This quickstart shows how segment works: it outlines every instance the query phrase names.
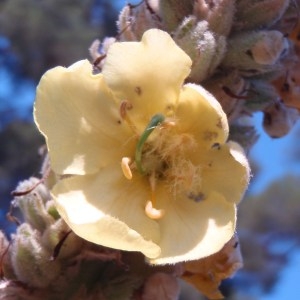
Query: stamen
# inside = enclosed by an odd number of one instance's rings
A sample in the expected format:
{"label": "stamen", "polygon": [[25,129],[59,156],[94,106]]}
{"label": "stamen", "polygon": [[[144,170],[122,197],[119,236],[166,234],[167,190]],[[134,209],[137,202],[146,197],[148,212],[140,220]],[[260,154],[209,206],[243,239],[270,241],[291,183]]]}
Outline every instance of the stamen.
{"label": "stamen", "polygon": [[141,174],[143,174],[146,172],[145,171],[142,166],[141,162],[142,154],[142,150],[145,143],[147,139],[154,129],[159,125],[165,120],[165,117],[161,114],[157,114],[152,117],[152,118],[144,131],[141,135],[136,147],[135,158],[136,167]]}
{"label": "stamen", "polygon": [[124,176],[129,180],[133,179],[132,178],[132,173],[129,165],[131,161],[131,159],[127,157],[123,157],[121,162],[121,166]]}
{"label": "stamen", "polygon": [[153,204],[152,201],[147,201],[145,209],[145,212],[148,217],[155,220],[160,219],[164,216],[165,212],[165,211],[161,209],[157,209],[153,208]]}

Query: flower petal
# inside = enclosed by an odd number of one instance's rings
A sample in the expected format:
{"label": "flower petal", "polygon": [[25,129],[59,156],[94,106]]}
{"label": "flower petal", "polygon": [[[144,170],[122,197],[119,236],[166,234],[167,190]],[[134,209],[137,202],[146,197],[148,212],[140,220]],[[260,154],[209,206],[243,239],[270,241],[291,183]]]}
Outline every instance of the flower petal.
{"label": "flower petal", "polygon": [[[63,174],[84,174],[96,172],[102,166],[106,165],[112,161],[121,160],[121,156],[120,149],[124,150],[122,144],[130,135],[126,124],[120,123],[120,119],[118,107],[116,106],[112,96],[104,82],[102,75],[92,75],[92,68],[90,63],[86,60],[77,62],[68,68],[58,67],[48,71],[42,78],[38,86],[34,113],[35,121],[40,131],[45,135],[49,151],[51,162],[51,166],[56,173]],[[126,144],[126,150],[130,151],[130,144]]]}
{"label": "flower petal", "polygon": [[115,43],[109,48],[103,70],[103,75],[108,85],[119,100],[126,100],[132,105],[132,109],[128,112],[137,126],[141,122],[143,129],[154,114],[162,113],[167,115],[173,113],[173,109],[177,102],[178,95],[184,79],[188,76],[192,62],[188,55],[176,45],[170,35],[163,31],[156,29],[152,29],[145,32],[142,38],[141,42],[129,42]]}
{"label": "flower petal", "polygon": [[206,166],[203,162],[202,177],[202,192],[206,195],[214,191],[223,195],[227,201],[237,203],[241,200],[249,183],[250,177],[250,168],[246,157],[241,146],[234,142],[228,142],[227,144],[223,145],[219,148],[212,149],[206,153]]}
{"label": "flower petal", "polygon": [[178,197],[178,199],[168,199],[168,193],[166,189],[160,189],[157,194],[159,202],[159,208],[163,208],[166,212],[164,217],[159,220],[161,231],[161,237],[160,246],[162,251],[159,257],[148,260],[153,264],[167,264],[199,259],[208,256],[217,252],[228,242],[233,235],[235,230],[236,212],[235,205],[227,202],[221,194],[213,193],[206,199],[200,202],[196,202],[186,197]]}
{"label": "flower petal", "polygon": [[131,180],[126,179],[121,170],[121,165],[111,165],[102,169],[98,174],[94,175],[77,176],[60,181],[53,189],[52,193],[56,203],[58,211],[62,217],[76,234],[85,239],[94,243],[113,248],[132,251],[139,251],[149,258],[153,258],[159,255],[160,251],[160,247],[156,244],[159,240],[160,236],[158,224],[146,216],[144,211],[145,203],[150,192],[143,178],[137,176]]}
{"label": "flower petal", "polygon": [[211,94],[199,85],[191,84],[186,84],[181,91],[176,114],[178,128],[182,132],[192,133],[196,139],[202,152],[203,147],[210,148],[215,143],[219,143],[223,144],[227,140],[229,129],[226,114],[224,113],[220,104]]}

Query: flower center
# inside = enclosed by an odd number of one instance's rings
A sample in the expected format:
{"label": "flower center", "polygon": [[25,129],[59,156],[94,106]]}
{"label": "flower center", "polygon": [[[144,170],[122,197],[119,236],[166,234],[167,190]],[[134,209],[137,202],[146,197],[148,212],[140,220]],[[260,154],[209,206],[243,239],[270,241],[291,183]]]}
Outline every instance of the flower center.
{"label": "flower center", "polygon": [[[166,119],[164,115],[160,114],[155,114],[151,119],[145,129],[139,137],[136,146],[134,163],[131,158],[123,157],[121,165],[124,176],[128,179],[132,179],[132,170],[135,169],[142,175],[148,178],[151,191],[150,200],[146,202],[145,212],[148,217],[154,219],[161,219],[165,213],[163,209],[156,209],[157,202],[156,199],[156,186],[158,181],[163,182],[169,189],[173,199],[182,194],[187,198],[200,202],[203,198],[203,194],[199,192],[200,188],[201,169],[190,161],[189,156],[190,152],[195,150],[197,144],[193,135],[186,133],[178,133],[176,129],[176,122],[170,119]],[[122,116],[122,105],[121,107],[121,116],[132,125],[132,123],[124,112]]]}
{"label": "flower center", "polygon": [[161,114],[158,114],[154,115],[144,131],[141,136],[137,144],[136,149],[135,156],[135,160],[136,166],[139,172],[143,175],[145,174],[145,170],[143,169],[141,160],[143,147],[146,141],[153,130],[162,123],[165,119],[165,117]]}

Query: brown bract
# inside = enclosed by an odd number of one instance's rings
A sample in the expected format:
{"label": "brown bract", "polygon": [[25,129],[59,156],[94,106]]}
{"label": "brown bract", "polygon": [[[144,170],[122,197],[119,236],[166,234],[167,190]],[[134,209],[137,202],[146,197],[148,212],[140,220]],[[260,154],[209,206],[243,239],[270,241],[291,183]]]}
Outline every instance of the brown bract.
{"label": "brown bract", "polygon": [[210,299],[222,299],[224,298],[222,294],[219,289],[221,282],[225,279],[233,276],[236,271],[243,266],[242,258],[241,254],[238,239],[235,235],[223,248],[221,251],[206,258],[200,260],[187,262],[184,264],[185,268],[185,271],[182,277],[184,280],[190,283],[198,289],[203,294]]}

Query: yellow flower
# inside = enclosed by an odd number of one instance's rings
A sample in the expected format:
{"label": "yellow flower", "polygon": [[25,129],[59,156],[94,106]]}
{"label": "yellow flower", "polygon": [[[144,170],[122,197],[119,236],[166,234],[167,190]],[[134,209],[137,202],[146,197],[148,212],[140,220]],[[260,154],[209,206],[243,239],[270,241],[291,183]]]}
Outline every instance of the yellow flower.
{"label": "yellow flower", "polygon": [[228,126],[226,116],[215,98],[200,86],[193,84],[182,85],[190,70],[191,60],[174,42],[168,34],[155,28],[146,32],[140,42],[117,42],[109,48],[102,74],[92,75],[90,62],[81,60],[68,68],[58,67],[47,72],[42,78],[37,90],[35,109],[35,122],[46,138],[52,168],[57,174],[66,175],[51,190],[60,214],[76,234],[94,243],[117,249],[142,252],[152,264],[164,264],[197,259],[216,253],[233,235],[235,230],[236,208],[248,184],[249,170],[247,161],[240,146],[232,142],[226,143],[228,136]]}

